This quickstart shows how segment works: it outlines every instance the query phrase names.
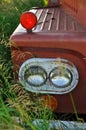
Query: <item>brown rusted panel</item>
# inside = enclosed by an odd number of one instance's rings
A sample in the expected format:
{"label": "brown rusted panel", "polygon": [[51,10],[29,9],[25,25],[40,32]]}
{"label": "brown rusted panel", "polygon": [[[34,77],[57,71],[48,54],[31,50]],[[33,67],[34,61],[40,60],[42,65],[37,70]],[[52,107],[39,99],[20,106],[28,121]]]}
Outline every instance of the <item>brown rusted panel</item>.
{"label": "brown rusted panel", "polygon": [[78,1],[76,0],[63,0],[63,6],[64,6],[68,7],[64,9],[68,9],[69,7],[69,11],[72,13],[75,13],[76,14],[78,10]]}
{"label": "brown rusted panel", "polygon": [[86,12],[85,14],[86,10],[86,0],[63,0],[62,3],[62,5],[64,9],[65,10],[69,13],[76,17],[76,18],[80,23],[86,27]]}
{"label": "brown rusted panel", "polygon": [[[86,97],[86,52],[86,28],[81,25],[77,20],[70,15],[64,12],[64,10],[60,8],[47,8],[43,9],[35,9],[34,11],[37,17],[38,21],[37,25],[33,30],[33,31],[29,33],[20,25],[18,27],[12,35],[10,39],[10,43],[12,44],[12,56],[13,64],[17,75],[18,77],[18,71],[22,63],[28,59],[33,57],[44,58],[44,57],[47,58],[64,58],[74,63],[78,70],[79,74],[79,82],[76,88],[72,91],[74,98],[78,113],[82,113],[86,114],[86,105],[85,101]],[[64,94],[66,95],[54,95],[57,99],[59,103],[59,106],[56,112],[65,112],[63,113],[73,112],[73,110],[69,94]]]}
{"label": "brown rusted panel", "polygon": [[77,12],[77,17],[82,24],[86,27],[86,0],[81,0],[83,1],[80,0],[80,2],[78,6],[79,6],[78,13]]}

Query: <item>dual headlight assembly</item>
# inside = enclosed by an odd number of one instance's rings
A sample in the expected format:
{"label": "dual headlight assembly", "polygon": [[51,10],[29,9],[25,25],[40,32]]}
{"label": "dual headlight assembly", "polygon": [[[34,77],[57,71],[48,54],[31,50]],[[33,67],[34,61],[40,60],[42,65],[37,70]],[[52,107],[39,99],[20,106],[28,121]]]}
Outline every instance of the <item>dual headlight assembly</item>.
{"label": "dual headlight assembly", "polygon": [[59,58],[55,59],[51,58],[33,58],[24,62],[21,66],[19,72],[19,77],[20,83],[24,86],[26,90],[33,92],[45,93],[56,94],[63,94],[68,93],[74,89],[77,85],[79,79],[79,75],[76,67],[73,63],[65,59],[61,59]]}

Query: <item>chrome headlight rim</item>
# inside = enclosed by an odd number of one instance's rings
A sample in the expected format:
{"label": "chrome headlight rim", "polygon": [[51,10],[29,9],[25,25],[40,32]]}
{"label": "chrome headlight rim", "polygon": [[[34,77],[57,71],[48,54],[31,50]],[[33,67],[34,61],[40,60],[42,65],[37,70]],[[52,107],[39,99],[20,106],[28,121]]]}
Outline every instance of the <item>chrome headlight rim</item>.
{"label": "chrome headlight rim", "polygon": [[[59,95],[66,94],[70,92],[76,88],[79,81],[79,72],[77,68],[74,63],[66,59],[52,58],[31,58],[33,59],[29,59],[24,62],[21,66],[19,70],[19,75],[18,73],[19,79],[19,81],[26,90],[29,91],[39,93],[59,94]],[[69,69],[67,70],[71,71],[72,75],[72,82],[66,87],[58,87],[52,84],[50,80],[49,79],[49,75],[52,70],[56,67],[57,67],[60,66],[65,67],[65,69]],[[46,77],[45,83],[44,81],[43,84],[39,85],[35,85],[37,86],[31,84],[31,85],[26,82],[24,76],[26,69],[27,71],[29,67],[32,66],[33,66],[33,65],[41,67],[45,72],[47,76]]]}

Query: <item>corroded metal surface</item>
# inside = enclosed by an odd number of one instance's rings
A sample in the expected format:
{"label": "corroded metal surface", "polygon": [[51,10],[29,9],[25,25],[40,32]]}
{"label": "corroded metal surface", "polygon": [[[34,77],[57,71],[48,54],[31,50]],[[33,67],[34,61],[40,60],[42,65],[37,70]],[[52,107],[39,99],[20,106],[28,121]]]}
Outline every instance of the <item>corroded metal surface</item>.
{"label": "corroded metal surface", "polygon": [[62,3],[63,8],[69,13],[74,16],[75,16],[78,21],[85,27],[86,27],[86,0],[63,0]]}

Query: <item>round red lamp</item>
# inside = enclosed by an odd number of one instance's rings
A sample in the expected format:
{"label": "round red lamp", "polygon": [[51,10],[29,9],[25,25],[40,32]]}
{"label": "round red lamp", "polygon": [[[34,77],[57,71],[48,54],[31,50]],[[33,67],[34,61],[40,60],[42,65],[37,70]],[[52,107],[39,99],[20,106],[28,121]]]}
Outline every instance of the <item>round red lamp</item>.
{"label": "round red lamp", "polygon": [[23,27],[28,30],[30,30],[36,26],[37,22],[37,18],[35,14],[31,12],[25,12],[21,15],[20,20],[20,22]]}
{"label": "round red lamp", "polygon": [[53,96],[46,95],[42,97],[44,101],[44,105],[48,108],[51,108],[53,112],[54,111],[58,108],[58,102],[54,96]]}

